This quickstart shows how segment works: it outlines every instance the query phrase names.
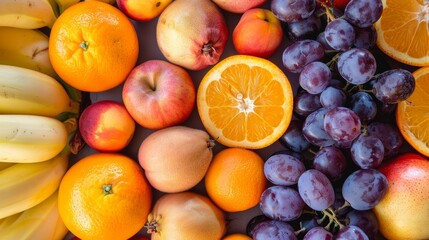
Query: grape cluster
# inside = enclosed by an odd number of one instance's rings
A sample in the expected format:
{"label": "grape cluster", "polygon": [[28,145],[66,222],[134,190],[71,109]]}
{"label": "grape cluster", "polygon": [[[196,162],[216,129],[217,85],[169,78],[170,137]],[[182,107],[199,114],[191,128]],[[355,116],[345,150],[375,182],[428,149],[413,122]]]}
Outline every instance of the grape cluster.
{"label": "grape cluster", "polygon": [[343,10],[326,5],[326,1],[310,0],[272,0],[270,9],[285,24],[291,44],[287,46],[282,55],[283,65],[287,72],[298,74],[299,88],[294,100],[294,117],[280,141],[286,147],[284,151],[273,153],[265,162],[264,171],[266,177],[271,184],[261,196],[259,204],[262,214],[251,220],[248,225],[248,234],[255,239],[303,239],[307,240],[320,239],[373,239],[378,232],[378,222],[371,210],[382,200],[387,190],[388,184],[386,177],[377,169],[383,161],[398,154],[403,143],[402,137],[394,122],[388,120],[394,118],[394,111],[397,103],[406,100],[414,91],[415,79],[409,71],[402,69],[380,69],[373,51],[377,35],[373,25],[380,17],[383,9],[382,0],[350,0]]}

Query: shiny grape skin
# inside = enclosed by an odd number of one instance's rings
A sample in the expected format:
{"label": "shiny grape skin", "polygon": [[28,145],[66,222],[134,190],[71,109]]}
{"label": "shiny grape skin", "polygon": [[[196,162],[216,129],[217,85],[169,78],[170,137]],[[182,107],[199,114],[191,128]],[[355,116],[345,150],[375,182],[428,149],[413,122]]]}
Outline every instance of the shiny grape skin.
{"label": "shiny grape skin", "polygon": [[266,221],[271,220],[273,220],[262,214],[255,216],[249,220],[249,221],[246,226],[246,234],[251,237],[253,237],[253,232],[255,227],[260,223]]}
{"label": "shiny grape skin", "polygon": [[376,118],[378,109],[376,100],[369,94],[370,93],[360,91],[355,93],[350,97],[350,104],[349,108],[358,115],[359,119],[360,119],[361,123],[366,123],[370,122]]}
{"label": "shiny grape skin", "polygon": [[377,76],[376,81],[373,86],[372,90],[376,98],[380,101],[384,103],[395,103],[406,100],[413,92],[415,88],[415,79],[411,72],[407,70],[403,69],[392,69],[383,72]]}
{"label": "shiny grape skin", "polygon": [[347,5],[344,11],[344,16],[347,21],[358,27],[362,28],[369,27],[378,20],[381,16],[383,9],[382,0],[351,0]]}
{"label": "shiny grape skin", "polygon": [[325,50],[334,50],[327,42],[325,36],[325,32],[323,31],[321,32],[317,35],[316,40],[317,41],[320,43],[321,43]]}
{"label": "shiny grape skin", "polygon": [[337,107],[328,111],[325,116],[323,123],[324,129],[333,140],[337,141],[348,142],[353,140],[360,135],[361,131],[361,123],[359,118],[353,111],[348,108],[344,107]]}
{"label": "shiny grape skin", "polygon": [[379,224],[377,219],[373,211],[371,210],[360,211],[356,210],[353,209],[346,214],[346,218],[349,225],[353,225],[358,227],[365,232],[367,236],[371,239],[374,239],[378,232]]}
{"label": "shiny grape skin", "polygon": [[294,22],[310,17],[316,9],[316,0],[298,0],[300,1],[292,0],[272,0],[270,7],[273,13],[279,20],[287,23]]}
{"label": "shiny grape skin", "polygon": [[271,220],[267,220],[269,221],[264,221],[256,225],[253,230],[253,239],[256,240],[297,240],[293,227],[289,224],[285,222],[281,221]]}
{"label": "shiny grape skin", "polygon": [[369,238],[365,233],[363,230],[356,226],[351,225],[347,225],[340,229],[338,233],[336,234],[335,239],[338,240],[369,240]]}
{"label": "shiny grape skin", "polygon": [[333,240],[334,238],[332,233],[328,231],[323,227],[319,226],[320,227],[315,227],[309,230],[304,236],[302,240]]}
{"label": "shiny grape skin", "polygon": [[347,168],[347,160],[345,156],[341,150],[333,146],[327,146],[329,147],[324,147],[317,151],[314,157],[313,162],[313,168],[323,173],[333,182],[338,180],[342,178],[346,172]]}
{"label": "shiny grape skin", "polygon": [[294,151],[300,153],[304,151],[310,147],[311,145],[307,140],[302,133],[302,120],[292,119],[286,131],[281,137],[280,140],[279,138],[280,143]]}
{"label": "shiny grape skin", "polygon": [[347,100],[347,96],[345,92],[342,89],[330,86],[328,86],[320,95],[320,102],[323,107],[329,109],[335,108],[336,107],[345,106]]}
{"label": "shiny grape skin", "polygon": [[308,115],[304,121],[302,131],[305,138],[312,144],[321,147],[329,146],[334,144],[335,142],[324,129],[324,120],[325,116],[329,110],[325,108],[320,108]]}
{"label": "shiny grape skin", "polygon": [[288,23],[287,26],[287,34],[289,38],[293,41],[295,41],[307,39],[311,39],[315,38],[320,31],[321,29],[321,22],[319,17],[316,17],[313,13],[310,17],[294,22]]}
{"label": "shiny grape skin", "polygon": [[324,33],[326,41],[333,49],[340,51],[345,51],[349,49],[353,46],[355,40],[356,34],[353,26],[345,20],[341,18],[337,18],[337,19],[330,21],[327,25],[325,29],[325,33]]}
{"label": "shiny grape skin", "polygon": [[383,174],[377,170],[373,169],[359,169],[354,172],[347,177],[343,184],[342,189],[342,194],[345,200],[350,203],[352,208],[358,210],[369,210],[373,208],[381,201],[385,194],[387,190],[388,184],[387,178]]}
{"label": "shiny grape skin", "polygon": [[321,43],[315,40],[306,39],[304,40],[296,41],[285,48],[282,55],[282,62],[286,70],[293,73],[300,73],[304,67],[306,65],[311,62],[319,60],[323,58],[325,54],[325,51]]}
{"label": "shiny grape skin", "polygon": [[264,166],[264,173],[268,181],[276,185],[286,186],[290,186],[296,184],[300,175],[305,171],[305,167],[303,163],[298,159],[290,155],[286,154],[275,154],[270,157],[265,161]]}
{"label": "shiny grape skin", "polygon": [[340,74],[345,80],[352,84],[358,85],[363,84],[369,81],[373,77],[376,72],[377,68],[376,60],[372,53],[366,49],[362,48],[352,48],[342,53],[338,59],[337,63],[337,67]]}
{"label": "shiny grape skin", "polygon": [[362,48],[369,49],[375,46],[378,34],[377,33],[375,27],[371,25],[370,27],[362,28],[355,27],[355,39],[354,46],[358,48]]}
{"label": "shiny grape skin", "polygon": [[259,206],[263,214],[272,219],[282,221],[291,221],[297,219],[301,216],[305,206],[305,204],[297,190],[293,188],[284,186],[278,186],[274,185],[269,187],[261,194]]}
{"label": "shiny grape skin", "polygon": [[361,134],[358,138],[354,140],[350,150],[352,161],[358,166],[363,169],[376,168],[381,165],[384,158],[384,146],[382,142],[378,137],[371,135]]}
{"label": "shiny grape skin", "polygon": [[300,116],[304,116],[305,117],[309,115],[313,112],[322,107],[320,100],[320,95],[316,94],[311,94],[304,90],[295,95],[294,100],[294,104],[293,109],[294,107],[294,112]]}
{"label": "shiny grape skin", "polygon": [[321,172],[317,170],[313,169],[308,169],[301,175],[298,181],[298,192],[302,199],[308,206],[314,210],[319,211],[325,210],[333,204],[335,200],[335,195],[333,187],[328,177]]}
{"label": "shiny grape skin", "polygon": [[324,63],[319,61],[315,61],[306,65],[301,72],[299,76],[299,83],[302,88],[311,94],[320,94],[329,85],[332,76],[331,71],[328,66]]}
{"label": "shiny grape skin", "polygon": [[402,147],[404,140],[398,128],[394,123],[390,123],[378,122],[374,121],[369,124],[366,129],[369,135],[377,136],[382,142],[384,147],[385,159],[390,158],[398,154],[401,147]]}

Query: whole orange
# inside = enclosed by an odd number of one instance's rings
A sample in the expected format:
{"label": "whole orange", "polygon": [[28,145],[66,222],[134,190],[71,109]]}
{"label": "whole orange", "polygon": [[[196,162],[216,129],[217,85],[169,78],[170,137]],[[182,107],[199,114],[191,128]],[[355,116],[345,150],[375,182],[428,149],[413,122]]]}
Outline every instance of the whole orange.
{"label": "whole orange", "polygon": [[81,239],[125,240],[133,236],[144,226],[151,208],[152,198],[152,192],[150,186],[146,180],[142,170],[138,164],[132,159],[124,155],[117,153],[95,153],[81,159],[68,170],[60,183],[58,201],[58,206],[60,215],[66,226],[73,234]]}
{"label": "whole orange", "polygon": [[205,177],[205,185],[208,196],[223,210],[229,212],[237,212],[247,210],[257,205],[259,202],[261,194],[265,190],[267,183],[263,170],[264,166],[264,160],[254,151],[242,148],[226,148],[216,154],[211,163]]}
{"label": "whole orange", "polygon": [[53,68],[64,81],[73,87],[82,91],[95,92],[101,92],[115,87],[121,84],[135,65],[137,61],[139,50],[137,33],[132,23],[120,10],[109,4],[97,1],[81,2],[66,9],[58,18],[55,22],[50,32],[49,49],[49,55]]}

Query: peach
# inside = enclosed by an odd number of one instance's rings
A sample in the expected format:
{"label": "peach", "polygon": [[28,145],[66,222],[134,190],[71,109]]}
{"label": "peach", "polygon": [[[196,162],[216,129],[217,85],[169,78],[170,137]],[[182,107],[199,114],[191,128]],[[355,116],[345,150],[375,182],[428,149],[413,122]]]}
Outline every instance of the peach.
{"label": "peach", "polygon": [[119,9],[125,14],[129,17],[135,20],[140,21],[148,21],[153,19],[159,16],[162,12],[173,0],[155,0],[157,1],[151,0],[116,0]]}
{"label": "peach", "polygon": [[248,10],[259,6],[265,3],[268,0],[232,0],[234,1],[228,0],[212,0],[214,3],[224,10],[229,12],[236,13],[243,13]]}
{"label": "peach", "polygon": [[135,122],[123,104],[109,100],[104,100],[90,104],[82,113],[79,120],[79,130],[82,137],[86,144],[97,151],[104,152],[116,152],[121,150],[127,146],[131,141],[135,131]]}
{"label": "peach", "polygon": [[259,8],[252,8],[254,9],[247,10],[241,17],[238,23],[234,29],[232,39],[234,47],[238,53],[243,54],[267,58],[274,54],[274,53],[279,47],[283,39],[283,30],[280,22],[270,10]]}

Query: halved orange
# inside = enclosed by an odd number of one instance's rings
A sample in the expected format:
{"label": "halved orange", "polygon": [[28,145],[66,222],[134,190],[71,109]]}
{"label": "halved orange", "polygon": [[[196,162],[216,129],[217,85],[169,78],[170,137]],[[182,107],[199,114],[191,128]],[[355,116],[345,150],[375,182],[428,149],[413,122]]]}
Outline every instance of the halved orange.
{"label": "halved orange", "polygon": [[405,140],[416,150],[425,156],[429,156],[429,120],[428,116],[429,110],[429,67],[423,67],[413,72],[416,82],[415,90],[409,98],[405,101],[398,103],[396,114],[397,125]]}
{"label": "halved orange", "polygon": [[197,97],[198,112],[204,126],[210,135],[220,143],[229,147],[239,147],[251,149],[259,149],[270,145],[280,138],[289,125],[292,116],[293,104],[293,92],[288,78],[280,68],[269,60],[257,57],[245,55],[234,55],[220,61],[209,70],[203,78],[198,88]]}
{"label": "halved orange", "polygon": [[429,65],[429,2],[425,0],[411,0],[407,1],[401,0],[382,0],[383,6],[383,12],[380,19],[374,25],[377,31],[377,46],[387,55],[398,61],[409,65],[418,66],[425,66]]}

